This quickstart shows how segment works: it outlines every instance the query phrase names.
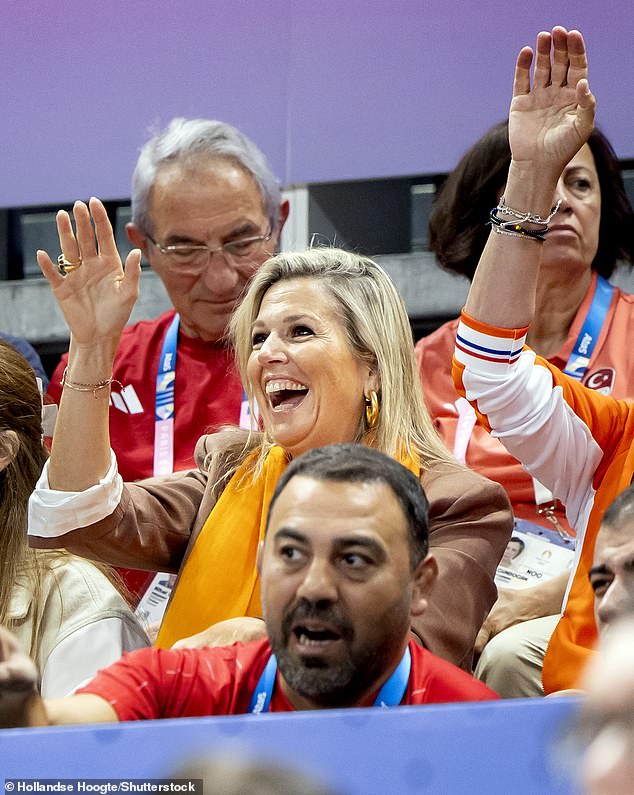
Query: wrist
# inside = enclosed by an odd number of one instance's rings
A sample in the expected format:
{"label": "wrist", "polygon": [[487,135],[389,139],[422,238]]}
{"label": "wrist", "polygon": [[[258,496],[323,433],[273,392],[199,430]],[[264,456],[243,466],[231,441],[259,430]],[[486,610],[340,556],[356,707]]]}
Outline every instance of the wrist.
{"label": "wrist", "polygon": [[71,337],[66,374],[67,380],[81,382],[95,383],[111,378],[118,340],[99,340],[90,344],[80,344]]}
{"label": "wrist", "polygon": [[549,167],[542,167],[527,163],[511,161],[508,177],[504,193],[505,200],[507,204],[521,211],[545,217],[550,213],[559,176],[558,172]]}

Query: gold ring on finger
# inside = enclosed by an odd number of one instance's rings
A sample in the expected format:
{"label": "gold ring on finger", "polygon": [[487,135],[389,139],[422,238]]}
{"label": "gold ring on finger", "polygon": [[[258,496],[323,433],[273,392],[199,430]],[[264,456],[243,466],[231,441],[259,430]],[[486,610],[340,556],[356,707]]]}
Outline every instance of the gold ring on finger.
{"label": "gold ring on finger", "polygon": [[82,259],[80,255],[78,260],[74,262],[67,259],[63,253],[58,256],[57,261],[57,267],[60,274],[64,276],[70,273],[79,268],[82,264]]}

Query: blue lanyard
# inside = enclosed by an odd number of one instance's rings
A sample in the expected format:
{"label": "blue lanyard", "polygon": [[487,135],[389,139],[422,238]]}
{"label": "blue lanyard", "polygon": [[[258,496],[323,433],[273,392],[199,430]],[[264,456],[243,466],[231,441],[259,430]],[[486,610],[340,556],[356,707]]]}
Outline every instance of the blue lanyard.
{"label": "blue lanyard", "polygon": [[598,275],[594,297],[572,352],[564,370],[565,374],[579,381],[583,379],[589,366],[591,358],[606,317],[615,288],[607,282],[604,278]]}
{"label": "blue lanyard", "polygon": [[156,382],[155,413],[155,421],[167,420],[174,417],[174,385],[176,366],[178,333],[180,318],[176,313],[165,335],[159,361],[159,365]]}
{"label": "blue lanyard", "polygon": [[178,332],[180,317],[176,314],[165,335],[159,361],[159,366],[156,381],[154,451],[153,472],[154,476],[168,475],[173,472],[174,451],[173,447],[174,405],[174,387],[176,368],[177,346]]}
{"label": "blue lanyard", "polygon": [[[156,382],[155,407],[154,465],[153,470],[155,476],[172,474],[173,470],[174,449],[173,442],[175,411],[174,389],[176,369],[178,333],[180,318],[176,313],[166,333],[163,343],[159,360],[159,365]],[[257,429],[257,416],[252,416],[246,394],[243,389],[242,396],[240,418],[240,427],[247,429]]]}
{"label": "blue lanyard", "polygon": [[[411,654],[408,646],[399,664],[390,677],[384,684],[375,699],[374,706],[386,707],[400,705],[407,688],[411,669]],[[247,712],[257,714],[268,712],[277,674],[277,661],[272,653],[254,691]]]}

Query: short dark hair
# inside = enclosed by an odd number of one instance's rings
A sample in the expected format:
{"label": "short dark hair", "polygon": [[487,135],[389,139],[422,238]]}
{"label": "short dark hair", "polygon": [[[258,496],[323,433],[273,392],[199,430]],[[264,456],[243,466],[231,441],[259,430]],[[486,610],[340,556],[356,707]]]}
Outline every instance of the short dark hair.
{"label": "short dark hair", "polygon": [[[602,524],[617,529],[621,523],[630,519],[634,519],[634,484],[632,484],[615,498],[610,504],[606,510],[602,518]],[[628,518],[627,514],[632,514]]]}
{"label": "short dark hair", "polygon": [[[498,202],[498,193],[506,183],[511,157],[508,135],[508,119],[489,129],[467,152],[439,189],[432,211],[429,226],[429,246],[443,267],[472,279],[489,234],[488,220],[490,211]],[[611,144],[601,131],[595,127],[588,140],[598,174],[601,194],[601,214],[598,249],[591,268],[606,278],[611,276],[619,260],[634,264],[634,213],[624,186],[619,163]]]}
{"label": "short dark hair", "polygon": [[428,552],[428,502],[419,480],[414,474],[401,464],[378,450],[359,444],[336,444],[310,450],[291,462],[279,479],[269,505],[266,528],[267,532],[274,505],[283,490],[293,477],[300,475],[321,481],[360,483],[376,482],[385,484],[391,489],[398,501],[407,520],[412,567],[416,566]]}
{"label": "short dark hair", "polygon": [[519,550],[514,557],[518,556],[525,548],[525,543],[522,539],[517,536],[512,536],[507,544],[507,545],[513,542],[517,543],[521,546]]}

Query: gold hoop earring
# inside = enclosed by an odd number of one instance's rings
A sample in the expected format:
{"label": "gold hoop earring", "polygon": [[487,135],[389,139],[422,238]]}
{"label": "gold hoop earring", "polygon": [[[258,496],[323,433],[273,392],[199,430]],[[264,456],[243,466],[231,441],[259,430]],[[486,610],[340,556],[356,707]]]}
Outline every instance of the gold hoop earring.
{"label": "gold hoop earring", "polygon": [[366,421],[369,429],[373,429],[377,425],[379,418],[379,404],[377,392],[371,389],[369,396],[365,398],[365,409]]}

